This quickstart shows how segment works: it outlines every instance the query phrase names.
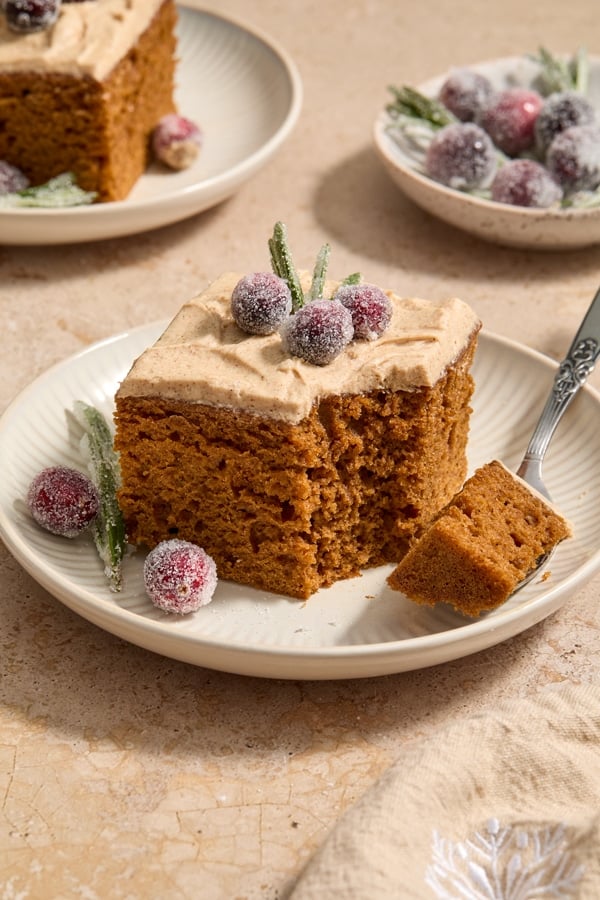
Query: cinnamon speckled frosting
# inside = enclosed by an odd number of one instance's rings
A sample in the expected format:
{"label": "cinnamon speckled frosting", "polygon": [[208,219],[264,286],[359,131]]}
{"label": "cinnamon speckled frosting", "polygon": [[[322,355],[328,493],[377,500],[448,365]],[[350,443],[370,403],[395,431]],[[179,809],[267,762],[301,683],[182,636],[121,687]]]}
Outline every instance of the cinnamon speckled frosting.
{"label": "cinnamon speckled frosting", "polygon": [[[393,304],[393,316],[388,330],[376,341],[354,341],[328,366],[314,366],[286,354],[278,333],[264,336],[247,335],[234,322],[230,309],[231,293],[241,274],[228,273],[221,276],[202,293],[185,304],[158,341],[138,358],[119,389],[117,397],[156,397],[228,407],[296,423],[308,415],[315,401],[325,396],[366,393],[377,389],[410,391],[423,386],[433,386],[460,354],[481,324],[473,310],[458,298],[437,303],[415,298],[401,298],[388,291]],[[329,282],[325,296],[335,286]]]}
{"label": "cinnamon speckled frosting", "polygon": [[56,24],[45,30],[29,34],[18,34],[8,28],[4,16],[0,16],[0,73],[20,71],[50,72],[80,76],[85,75],[102,80],[136,42],[151,22],[165,0],[85,0],[85,2],[62,4]]}

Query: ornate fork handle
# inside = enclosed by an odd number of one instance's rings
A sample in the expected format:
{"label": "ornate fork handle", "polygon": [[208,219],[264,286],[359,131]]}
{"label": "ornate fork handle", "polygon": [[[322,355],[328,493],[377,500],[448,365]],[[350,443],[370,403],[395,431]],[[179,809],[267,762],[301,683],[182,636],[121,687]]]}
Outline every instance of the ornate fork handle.
{"label": "ornate fork handle", "polygon": [[573,347],[571,352],[560,366],[555,378],[553,393],[557,400],[561,402],[577,391],[580,386],[584,383],[593,369],[600,352],[600,342],[594,338],[588,337],[580,341],[577,345]]}
{"label": "ornate fork handle", "polygon": [[549,496],[541,478],[541,465],[548,446],[558,423],[577,392],[590,375],[600,355],[600,290],[598,290],[565,358],[559,367],[554,379],[552,390],[533,433],[523,459],[517,473],[544,495]]}

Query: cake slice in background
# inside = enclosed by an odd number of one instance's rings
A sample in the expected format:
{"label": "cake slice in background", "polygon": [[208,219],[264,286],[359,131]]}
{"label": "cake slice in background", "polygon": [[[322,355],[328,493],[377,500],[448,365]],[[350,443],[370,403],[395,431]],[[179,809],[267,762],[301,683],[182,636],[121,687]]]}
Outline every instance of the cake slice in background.
{"label": "cake slice in background", "polygon": [[20,168],[35,186],[63,172],[73,172],[80,188],[97,193],[99,201],[124,199],[148,165],[150,136],[161,117],[176,110],[173,100],[176,40],[174,31],[177,15],[174,0],[90,0],[62,4],[55,23],[43,30],[22,34],[9,29],[4,12],[0,13],[0,158]]}
{"label": "cake slice in background", "polygon": [[505,602],[525,576],[535,568],[537,560],[572,533],[569,524],[547,501],[498,461],[493,461],[478,469],[465,483],[462,489],[436,517],[419,540],[414,543],[388,579],[389,585],[419,604],[432,605],[441,602],[449,604],[464,615],[475,616],[493,609]]}

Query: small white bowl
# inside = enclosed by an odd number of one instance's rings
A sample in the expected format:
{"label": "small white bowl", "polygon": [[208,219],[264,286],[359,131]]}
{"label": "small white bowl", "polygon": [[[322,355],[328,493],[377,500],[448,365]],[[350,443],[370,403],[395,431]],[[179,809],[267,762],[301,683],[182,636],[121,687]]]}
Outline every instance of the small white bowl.
{"label": "small white bowl", "polygon": [[[404,150],[388,131],[393,120],[384,108],[376,120],[374,128],[374,143],[380,157],[393,180],[415,203],[438,218],[485,240],[504,245],[537,249],[573,249],[600,243],[600,207],[535,209],[501,204],[449,188],[432,180],[420,171],[416,158]],[[467,66],[468,68],[486,75],[497,89],[532,86],[540,70],[538,64],[525,57],[510,57]],[[600,58],[589,57],[589,84],[586,96],[597,110],[600,122]],[[449,72],[428,81],[417,88],[422,93],[430,97],[436,97]]]}

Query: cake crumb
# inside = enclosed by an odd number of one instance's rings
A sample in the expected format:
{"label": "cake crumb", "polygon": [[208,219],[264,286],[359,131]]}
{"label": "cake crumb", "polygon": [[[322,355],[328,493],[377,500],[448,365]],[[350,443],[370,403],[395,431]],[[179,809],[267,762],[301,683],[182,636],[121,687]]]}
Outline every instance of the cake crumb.
{"label": "cake crumb", "polygon": [[[435,518],[418,541],[414,543],[388,579],[389,585],[417,603],[432,606],[439,602],[448,603],[461,613],[473,617],[496,608],[506,601],[521,581],[535,569],[538,560],[571,534],[571,526],[558,512],[496,459],[479,468],[465,483],[462,489]],[[544,582],[550,576],[550,571],[541,576]]]}

